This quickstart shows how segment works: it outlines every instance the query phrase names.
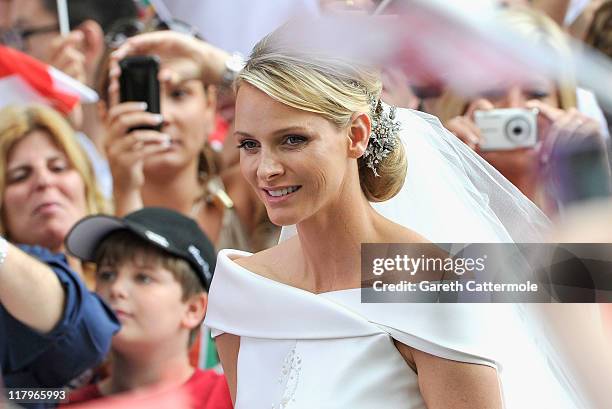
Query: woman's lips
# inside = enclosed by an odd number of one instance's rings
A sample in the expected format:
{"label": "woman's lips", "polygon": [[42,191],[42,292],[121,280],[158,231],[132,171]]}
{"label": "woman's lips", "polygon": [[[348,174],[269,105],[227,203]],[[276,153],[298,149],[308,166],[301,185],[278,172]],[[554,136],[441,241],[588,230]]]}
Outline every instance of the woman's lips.
{"label": "woman's lips", "polygon": [[36,206],[36,207],[33,213],[36,214],[46,214],[53,213],[59,209],[61,205],[57,202],[46,202]]}
{"label": "woman's lips", "polygon": [[[292,186],[288,186],[269,188],[267,187],[262,189],[266,201],[272,204],[280,203],[291,198],[294,194],[300,190],[302,186],[296,185]],[[279,196],[278,197],[279,192],[284,191],[282,190],[293,190]]]}

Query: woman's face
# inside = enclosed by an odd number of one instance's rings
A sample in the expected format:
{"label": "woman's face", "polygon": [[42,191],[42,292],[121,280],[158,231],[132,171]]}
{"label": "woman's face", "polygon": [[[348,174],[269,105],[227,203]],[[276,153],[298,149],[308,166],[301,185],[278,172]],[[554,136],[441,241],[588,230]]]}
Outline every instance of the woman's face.
{"label": "woman's face", "polygon": [[277,225],[286,225],[295,224],[308,218],[339,198],[349,170],[348,141],[347,131],[338,128],[322,116],[290,107],[275,100],[247,83],[240,86],[237,96],[236,107],[235,137],[240,150],[240,164],[243,175],[255,190],[266,207],[270,220]]}
{"label": "woman's face", "polygon": [[56,145],[46,130],[35,130],[17,142],[9,152],[7,161],[6,182],[2,204],[2,215],[8,235],[13,242],[43,246],[54,251],[62,251],[65,236],[75,223],[87,214],[85,187],[82,177],[72,166],[63,150]]}
{"label": "woman's face", "polygon": [[201,73],[196,64],[186,59],[173,59],[162,62],[162,73],[169,78],[161,83],[161,109],[164,120],[162,131],[170,135],[172,139],[169,149],[146,160],[145,165],[145,172],[158,173],[171,171],[177,168],[181,168],[197,160],[202,149],[214,125],[215,102],[213,89],[205,90],[201,79]]}
{"label": "woman's face", "polygon": [[517,85],[506,88],[494,89],[482,94],[482,98],[487,99],[496,109],[505,108],[526,108],[527,101],[534,100],[538,100],[555,108],[559,108],[559,101],[555,85],[552,81],[545,79],[538,79],[527,85],[518,86]]}

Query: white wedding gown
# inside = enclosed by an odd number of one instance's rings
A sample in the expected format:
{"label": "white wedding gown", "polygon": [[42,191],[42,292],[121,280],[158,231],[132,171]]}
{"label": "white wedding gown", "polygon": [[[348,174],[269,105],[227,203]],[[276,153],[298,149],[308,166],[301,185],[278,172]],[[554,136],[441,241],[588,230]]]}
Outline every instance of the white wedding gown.
{"label": "white wedding gown", "polygon": [[373,408],[400,409],[426,408],[419,389],[417,375],[406,363],[394,345],[394,340],[442,358],[493,367],[499,371],[506,408],[575,408],[565,397],[566,393],[559,386],[546,383],[545,364],[520,331],[520,325],[507,304],[362,304],[359,288],[315,294],[268,279],[241,267],[232,260],[251,254],[234,250],[222,250],[219,254],[205,321],[215,336],[225,332],[240,336],[240,347],[237,365],[236,409],[291,408],[309,409],[338,408],[362,409]]}
{"label": "white wedding gown", "polygon": [[[565,378],[561,361],[555,354],[555,346],[545,345],[545,335],[530,339],[536,333],[534,321],[518,306],[510,304],[485,304],[361,303],[361,291],[357,289],[315,294],[265,278],[238,265],[233,260],[250,254],[234,250],[222,250],[219,255],[210,291],[205,323],[215,335],[225,332],[241,337],[237,367],[236,409],[283,408],[317,409],[332,408],[366,409],[371,408],[400,409],[426,407],[418,386],[418,376],[406,363],[394,345],[394,340],[441,358],[490,366],[498,371],[506,409],[577,408],[575,393]],[[376,210],[393,221],[416,231],[434,243],[452,243],[541,242],[549,221],[540,211],[498,172],[446,130],[435,117],[415,111],[400,109],[396,114],[401,126],[399,137],[404,145],[408,163],[407,178],[400,192],[391,200],[373,205]],[[294,226],[283,227],[281,241],[297,233]]]}

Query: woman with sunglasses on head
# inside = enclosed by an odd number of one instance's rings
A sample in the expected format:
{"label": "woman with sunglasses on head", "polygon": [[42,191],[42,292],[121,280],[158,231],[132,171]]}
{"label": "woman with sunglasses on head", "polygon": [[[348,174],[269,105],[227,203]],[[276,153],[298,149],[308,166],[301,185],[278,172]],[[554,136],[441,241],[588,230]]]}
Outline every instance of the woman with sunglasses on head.
{"label": "woman with sunglasses on head", "polygon": [[[555,22],[543,13],[526,7],[516,6],[499,11],[499,19],[523,39],[548,50],[562,61],[566,61],[558,78],[537,74],[532,75],[530,83],[514,84],[502,84],[496,89],[491,89],[475,98],[467,99],[447,90],[437,103],[435,113],[444,122],[446,127],[468,146],[473,149],[516,186],[548,215],[553,216],[568,202],[585,195],[580,186],[573,186],[572,175],[558,176],[567,172],[563,166],[572,161],[568,157],[572,149],[582,149],[591,153],[588,178],[592,197],[610,194],[610,175],[603,124],[580,110],[579,97],[587,92],[576,87],[576,81],[571,60],[572,51],[566,36]],[[514,109],[514,115],[525,115],[535,112],[532,143],[523,145],[519,143],[504,147],[499,147],[499,139],[510,140],[512,135],[506,136],[504,132],[499,132],[497,136],[489,130],[498,125],[494,122],[477,124],[476,116],[489,113],[502,117],[502,109]],[[577,175],[583,169],[578,168],[568,171]],[[574,178],[583,181],[583,175]]]}
{"label": "woman with sunglasses on head", "polygon": [[[108,108],[106,112],[107,136],[106,140],[107,154],[113,175],[116,214],[123,215],[144,206],[159,206],[171,208],[195,219],[211,239],[217,248],[238,248],[246,250],[256,250],[270,247],[277,238],[276,230],[267,219],[263,206],[254,194],[249,190],[237,166],[223,170],[219,156],[210,146],[208,139],[215,126],[217,87],[205,81],[201,67],[191,59],[174,54],[171,49],[156,53],[161,57],[160,77],[161,99],[161,116],[148,113],[144,104],[133,102],[120,103],[120,89],[113,83],[109,89],[107,77],[100,88],[103,96],[107,94]],[[140,126],[158,127],[159,131],[134,129]]]}

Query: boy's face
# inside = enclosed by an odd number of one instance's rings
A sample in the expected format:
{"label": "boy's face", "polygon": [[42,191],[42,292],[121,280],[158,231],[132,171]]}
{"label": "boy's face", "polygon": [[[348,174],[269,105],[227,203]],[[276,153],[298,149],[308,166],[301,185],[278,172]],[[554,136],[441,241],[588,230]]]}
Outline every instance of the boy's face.
{"label": "boy's face", "polygon": [[193,312],[188,301],[182,301],[182,288],[171,272],[165,269],[157,262],[152,262],[143,257],[134,257],[134,260],[127,260],[118,265],[99,264],[96,276],[96,291],[109,305],[113,309],[121,323],[121,330],[113,337],[113,347],[120,350],[125,348],[142,347],[148,344],[157,345],[167,343],[176,340],[181,331],[187,335],[192,327]]}

